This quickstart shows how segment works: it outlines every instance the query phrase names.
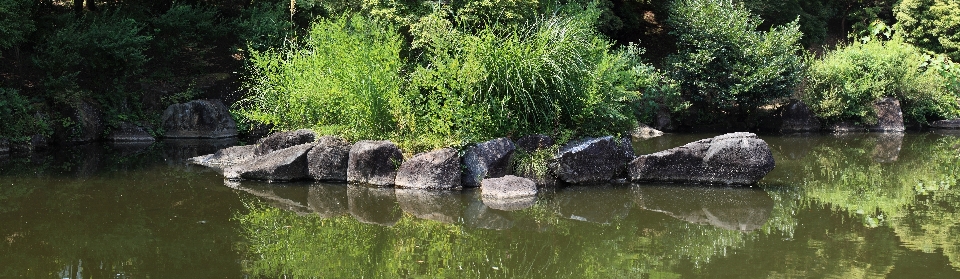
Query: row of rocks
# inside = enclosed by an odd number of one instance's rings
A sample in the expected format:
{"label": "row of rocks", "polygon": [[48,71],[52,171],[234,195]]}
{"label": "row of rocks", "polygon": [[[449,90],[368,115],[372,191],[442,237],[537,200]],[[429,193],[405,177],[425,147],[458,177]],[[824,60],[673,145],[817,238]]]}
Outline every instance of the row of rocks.
{"label": "row of rocks", "polygon": [[[446,148],[415,155],[406,161],[398,146],[388,141],[361,141],[351,144],[340,138],[329,136],[319,137],[310,130],[297,130],[269,135],[253,145],[225,148],[213,154],[188,159],[192,163],[221,169],[227,179],[267,180],[272,182],[297,180],[342,181],[383,187],[394,185],[401,188],[438,189],[460,189],[464,187],[480,187],[485,196],[494,199],[525,198],[536,194],[536,184],[532,179],[510,175],[512,157],[519,144],[524,151],[534,151],[549,147],[552,140],[542,135],[531,136],[520,139],[517,144],[507,138],[494,139],[465,148],[462,157],[456,149]],[[750,133],[733,133],[691,143],[684,146],[647,155],[635,156],[630,139],[617,139],[611,136],[572,141],[559,148],[547,165],[553,177],[564,182],[574,184],[591,184],[622,180],[706,183],[719,183],[733,185],[749,185],[755,183],[773,169],[775,163],[767,143]]]}
{"label": "row of rocks", "polygon": [[[803,133],[825,131],[837,133],[866,132],[895,133],[903,133],[906,128],[899,100],[889,97],[881,99],[874,103],[874,110],[877,116],[878,124],[865,126],[847,122],[834,123],[829,125],[823,125],[806,104],[798,100],[793,100],[782,107],[776,114],[782,122],[776,131],[782,133]],[[960,119],[951,119],[949,120],[940,120],[929,123],[928,127],[934,129],[960,129]]]}

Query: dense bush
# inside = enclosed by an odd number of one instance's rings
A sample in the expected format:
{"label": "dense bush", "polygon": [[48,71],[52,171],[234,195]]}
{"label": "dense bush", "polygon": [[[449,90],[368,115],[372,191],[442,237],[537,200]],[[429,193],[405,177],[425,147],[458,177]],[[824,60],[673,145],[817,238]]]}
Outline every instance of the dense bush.
{"label": "dense bush", "polygon": [[843,121],[851,121],[867,124],[876,124],[876,117],[873,107],[874,102],[884,97],[894,97],[900,100],[906,119],[924,122],[931,118],[948,118],[957,116],[958,108],[956,91],[948,90],[949,84],[944,74],[950,72],[944,63],[937,67],[930,66],[930,58],[923,55],[919,49],[896,38],[889,41],[874,39],[864,42],[858,41],[832,52],[828,52],[822,59],[814,60],[809,67],[809,76],[802,97],[818,116],[832,122]]}
{"label": "dense bush", "polygon": [[31,13],[31,1],[27,0],[0,0],[0,51],[17,45],[26,39],[26,38],[35,28],[33,20],[29,16]]}
{"label": "dense bush", "polygon": [[189,74],[194,75],[207,74],[205,70],[210,67],[213,51],[218,45],[222,45],[232,27],[218,17],[217,10],[210,7],[175,4],[162,15],[149,20],[153,36],[150,53],[152,57],[151,63],[156,65],[155,69],[160,69],[168,71],[167,73],[151,73],[169,76],[174,74],[183,75]]}
{"label": "dense bush", "polygon": [[572,16],[558,16],[539,19],[526,27],[516,26],[486,28],[474,34],[461,33],[454,30],[429,42],[428,63],[416,69],[411,79],[411,89],[405,105],[413,115],[405,118],[404,125],[417,136],[434,136],[445,139],[474,141],[507,135],[521,135],[533,133],[556,133],[569,130],[582,134],[618,133],[629,128],[634,119],[630,106],[638,97],[636,91],[631,91],[634,77],[630,68],[636,60],[627,52],[612,52],[610,42],[602,37],[592,26],[598,15],[596,9],[589,9]]}
{"label": "dense bush", "polygon": [[86,15],[78,19],[65,19],[67,23],[41,45],[35,63],[46,73],[45,88],[54,100],[66,104],[71,103],[82,98],[94,97],[102,102],[119,106],[125,104],[130,100],[139,102],[139,98],[134,98],[129,94],[128,87],[145,71],[143,67],[149,60],[145,52],[152,37],[142,34],[143,24],[114,11]]}
{"label": "dense bush", "polygon": [[291,33],[292,26],[287,19],[288,15],[287,7],[267,2],[253,6],[245,10],[242,17],[238,22],[238,35],[240,40],[243,45],[250,49],[258,51],[265,51],[272,48],[280,48]]}
{"label": "dense bush", "polygon": [[16,142],[25,141],[31,136],[37,134],[49,135],[50,131],[49,123],[40,117],[36,115],[36,110],[28,99],[20,94],[17,90],[6,88],[0,88],[0,118],[4,122],[0,127],[0,139],[9,139]]}
{"label": "dense bush", "polygon": [[677,0],[672,7],[668,23],[674,30],[670,32],[677,38],[678,53],[669,57],[667,71],[675,80],[679,81],[684,99],[689,101],[703,113],[712,117],[720,115],[746,115],[763,105],[779,98],[790,96],[802,73],[802,61],[797,55],[799,48],[798,42],[801,36],[796,20],[784,26],[774,28],[767,32],[757,30],[761,20],[730,0]]}
{"label": "dense bush", "polygon": [[894,8],[897,21],[899,34],[903,36],[907,42],[932,52],[947,54],[954,60],[960,59],[960,33],[957,32],[960,27],[960,2],[949,0],[903,0]]}
{"label": "dense bush", "polygon": [[400,57],[401,37],[393,26],[355,15],[336,19],[320,19],[312,27],[302,44],[277,51],[252,51],[251,64],[252,77],[246,86],[250,89],[250,96],[238,103],[241,116],[283,129],[313,127],[324,133],[341,134],[353,139],[381,139],[389,137],[397,128],[392,105],[399,99],[401,82],[400,71],[402,64]]}

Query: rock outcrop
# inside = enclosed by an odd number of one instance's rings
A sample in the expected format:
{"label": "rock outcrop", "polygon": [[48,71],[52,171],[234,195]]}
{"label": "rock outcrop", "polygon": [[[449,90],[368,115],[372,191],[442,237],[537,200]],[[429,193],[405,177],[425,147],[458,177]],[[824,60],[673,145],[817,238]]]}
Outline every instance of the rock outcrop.
{"label": "rock outcrop", "polygon": [[878,124],[869,128],[870,130],[875,132],[896,133],[901,133],[905,131],[904,121],[899,100],[890,97],[886,97],[878,101],[874,104],[874,109],[877,115]]}
{"label": "rock outcrop", "polygon": [[110,141],[121,142],[150,142],[155,141],[155,138],[142,127],[132,123],[126,122],[121,122],[118,126],[111,130],[106,139]]}
{"label": "rock outcrop", "polygon": [[426,189],[442,189],[446,190],[461,189],[461,179],[460,158],[456,149],[445,148],[425,153],[419,154],[408,160],[403,162],[398,171],[396,176],[395,185],[399,187]]}
{"label": "rock outcrop", "polygon": [[345,140],[339,137],[325,136],[320,138],[314,148],[309,151],[307,157],[309,174],[315,181],[333,181],[340,182],[347,181],[347,171],[349,155],[351,145]]}
{"label": "rock outcrop", "polygon": [[302,144],[315,142],[317,136],[313,131],[306,129],[301,129],[293,131],[273,133],[259,140],[257,144],[257,148],[255,150],[255,155],[260,156],[275,151]]}
{"label": "rock outcrop", "polygon": [[787,134],[792,133],[819,132],[821,128],[821,124],[820,122],[806,104],[798,100],[793,100],[781,108],[780,115],[782,119],[782,124],[779,132]]}
{"label": "rock outcrop", "polygon": [[361,141],[354,144],[350,149],[347,170],[347,182],[368,184],[380,186],[385,186],[394,185],[398,168],[403,163],[403,157],[401,152],[397,146],[393,143],[388,141]]}
{"label": "rock outcrop", "polygon": [[515,144],[508,138],[500,138],[477,144],[466,149],[462,158],[461,157],[463,167],[462,178],[462,185],[465,187],[479,187],[481,182],[485,178],[492,178],[501,177],[509,174],[510,168],[510,160],[516,148]]}
{"label": "rock outcrop", "polygon": [[723,135],[690,143],[683,146],[651,154],[639,156],[628,165],[630,180],[643,182],[715,183],[733,185],[751,185],[756,183],[775,167],[775,162],[769,147],[766,142],[758,138],[755,134],[742,132]]}
{"label": "rock outcrop", "polygon": [[165,132],[164,137],[171,138],[224,138],[237,136],[237,129],[235,121],[226,106],[220,100],[196,100],[181,104],[175,104],[168,107],[162,114],[162,127]]}
{"label": "rock outcrop", "polygon": [[634,155],[630,139],[625,138],[618,140],[611,136],[597,138],[589,138],[569,143],[562,147],[549,165],[550,170],[561,180],[570,183],[578,184],[583,183],[597,183],[610,181],[623,176],[626,164],[632,160]]}
{"label": "rock outcrop", "polygon": [[484,204],[491,208],[501,210],[518,210],[530,207],[535,203],[537,191],[536,183],[532,180],[515,176],[509,175],[499,178],[487,178],[482,181],[481,190],[481,197]]}
{"label": "rock outcrop", "polygon": [[307,143],[272,152],[235,166],[224,169],[224,176],[229,179],[241,179],[264,180],[272,182],[302,180],[309,179],[309,175],[307,169],[307,153],[315,145],[312,143]]}

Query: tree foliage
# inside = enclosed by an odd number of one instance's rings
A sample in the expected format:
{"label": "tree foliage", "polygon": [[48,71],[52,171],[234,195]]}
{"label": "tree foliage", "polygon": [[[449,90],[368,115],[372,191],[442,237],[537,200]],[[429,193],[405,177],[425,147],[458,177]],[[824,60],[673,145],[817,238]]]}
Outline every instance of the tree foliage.
{"label": "tree foliage", "polygon": [[953,60],[960,60],[960,32],[960,1],[950,0],[903,0],[894,8],[898,27],[898,33],[903,36],[906,42],[917,46],[930,52],[946,54]]}

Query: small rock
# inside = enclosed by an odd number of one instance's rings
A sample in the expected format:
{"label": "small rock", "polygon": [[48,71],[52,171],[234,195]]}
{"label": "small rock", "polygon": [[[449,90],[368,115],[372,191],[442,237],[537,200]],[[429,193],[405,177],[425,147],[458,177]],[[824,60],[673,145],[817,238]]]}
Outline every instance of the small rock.
{"label": "small rock", "polygon": [[188,162],[202,166],[218,168],[227,168],[241,164],[251,160],[255,157],[253,152],[256,147],[255,145],[247,145],[243,146],[235,146],[222,149],[213,154],[197,156],[187,159]]}
{"label": "small rock", "polygon": [[631,136],[636,139],[648,139],[658,137],[663,135],[664,133],[660,131],[641,123],[638,123],[637,127],[631,131]]}
{"label": "small rock", "polygon": [[143,128],[137,125],[127,122],[121,122],[117,127],[113,129],[107,137],[107,140],[118,142],[150,142],[155,141],[155,138],[151,135]]}
{"label": "small rock", "polygon": [[338,182],[347,180],[347,173],[349,154],[351,146],[347,141],[338,137],[328,136],[324,136],[319,139],[317,145],[307,154],[309,175],[315,180],[320,181],[336,181]]}
{"label": "small rock", "polygon": [[510,161],[516,147],[510,139],[506,138],[500,138],[481,143],[466,149],[462,158],[461,157],[463,167],[462,178],[462,185],[465,187],[479,187],[481,182],[485,178],[494,178],[503,176],[509,174],[510,168]]}
{"label": "small rock", "polygon": [[952,119],[948,120],[941,120],[935,121],[930,124],[931,128],[938,129],[960,129],[960,119]]}
{"label": "small rock", "polygon": [[634,181],[659,182],[672,182],[715,183],[745,185],[753,185],[775,167],[774,159],[768,145],[754,134],[741,132],[727,134],[686,144],[682,146],[651,154],[638,156],[629,166],[630,179]]}
{"label": "small rock", "polygon": [[395,182],[396,186],[409,188],[432,189],[461,189],[461,177],[460,160],[457,150],[449,148],[445,148],[425,153],[421,153],[406,161],[401,165],[398,171]]}
{"label": "small rock", "polygon": [[398,168],[403,163],[403,156],[400,150],[394,143],[387,141],[369,141],[365,140],[356,143],[350,148],[347,171],[347,182],[360,183],[382,186],[394,185]]}
{"label": "small rock", "polygon": [[224,176],[229,179],[239,179],[265,180],[270,182],[303,180],[310,178],[307,169],[307,153],[313,146],[312,142],[269,153],[239,165],[228,168],[224,171]]}
{"label": "small rock", "polygon": [[617,141],[612,135],[600,138],[588,138],[578,141],[571,142],[561,148],[558,153],[548,166],[559,179],[568,183],[594,183],[610,181],[623,175],[627,163],[635,157],[630,139],[625,138]]}
{"label": "small rock", "polygon": [[168,107],[162,114],[162,127],[165,132],[164,137],[171,138],[220,138],[235,137],[238,135],[235,121],[226,106],[219,100],[196,100],[181,104],[175,104]]}
{"label": "small rock", "polygon": [[275,151],[302,144],[315,142],[317,136],[313,131],[306,129],[301,129],[299,130],[274,133],[263,138],[258,141],[255,151],[255,155],[260,156]]}
{"label": "small rock", "polygon": [[509,175],[501,178],[490,178],[482,180],[481,191],[481,196],[484,204],[494,209],[503,210],[518,210],[530,207],[535,203],[537,190],[536,184],[533,180],[515,176]]}

